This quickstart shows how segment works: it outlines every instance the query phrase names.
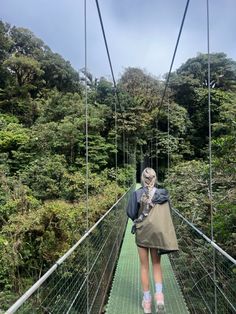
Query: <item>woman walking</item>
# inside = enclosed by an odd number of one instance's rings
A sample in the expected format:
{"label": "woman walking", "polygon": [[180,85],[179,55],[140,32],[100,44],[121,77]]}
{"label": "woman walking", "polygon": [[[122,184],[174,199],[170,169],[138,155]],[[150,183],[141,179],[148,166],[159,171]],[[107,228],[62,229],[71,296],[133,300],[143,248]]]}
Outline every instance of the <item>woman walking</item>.
{"label": "woman walking", "polygon": [[134,222],[132,229],[132,233],[135,233],[135,240],[137,245],[140,262],[141,281],[143,292],[142,306],[145,313],[151,313],[152,296],[150,292],[149,273],[149,253],[150,253],[152,264],[153,275],[155,283],[155,300],[157,313],[165,313],[163,287],[163,283],[161,267],[161,255],[170,253],[179,250],[174,227],[170,211],[168,192],[164,189],[158,189],[155,187],[156,179],[156,172],[151,168],[147,168],[142,172],[141,181],[142,187],[133,193],[129,201],[127,209],[127,214]]}

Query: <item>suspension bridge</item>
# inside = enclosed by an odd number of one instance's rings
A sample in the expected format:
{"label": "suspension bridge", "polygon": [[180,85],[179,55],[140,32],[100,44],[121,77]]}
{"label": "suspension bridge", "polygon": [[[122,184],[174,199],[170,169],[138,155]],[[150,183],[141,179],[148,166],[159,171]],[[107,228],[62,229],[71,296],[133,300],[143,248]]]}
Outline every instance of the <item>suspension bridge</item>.
{"label": "suspension bridge", "polygon": [[[5,314],[16,313],[96,313],[114,314],[119,313],[142,313],[141,305],[141,293],[138,256],[131,230],[131,222],[127,222],[127,218],[124,210],[130,194],[134,188],[133,186],[128,192],[124,194],[76,244],[63,256],[20,298],[7,310]],[[218,313],[235,313],[236,309],[235,271],[236,261],[173,208],[172,215],[176,230],[180,251],[170,256],[162,256],[162,267],[166,309],[166,313],[178,314],[191,313],[215,313],[215,297],[217,302]],[[213,266],[212,259],[214,251],[216,262],[215,275],[216,281],[213,277]]]}
{"label": "suspension bridge", "polygon": [[[142,313],[141,304],[141,292],[138,256],[133,237],[130,231],[131,224],[126,215],[125,210],[130,195],[136,187],[136,181],[124,195],[98,220],[92,228],[88,228],[84,235],[30,288],[7,310],[5,314],[20,313],[64,313],[81,314],[90,313],[123,314]],[[236,313],[236,260],[219,247],[214,241],[213,234],[213,223],[211,230],[211,238],[208,237],[188,220],[176,209],[172,207],[171,212],[177,235],[180,252],[162,256],[162,265],[166,312],[170,314],[199,313]],[[87,213],[89,209],[88,194],[88,167],[89,155],[88,142],[87,91],[85,100],[86,112],[86,181]],[[119,106],[119,97],[113,72],[112,65],[98,1],[96,0],[97,7],[117,98],[117,103]],[[169,72],[160,106],[163,102],[188,7],[188,0],[185,9]],[[210,60],[208,60],[209,122],[211,126],[210,113]],[[85,3],[85,73],[87,68],[86,47],[86,0]],[[209,126],[209,159],[211,164],[211,130]],[[212,200],[211,165],[210,163],[210,195],[209,199]],[[209,54],[209,12],[208,13],[208,56]],[[117,128],[117,115],[115,115],[115,125]],[[168,168],[169,166],[169,149],[168,151]],[[206,9],[209,11],[208,0]]]}

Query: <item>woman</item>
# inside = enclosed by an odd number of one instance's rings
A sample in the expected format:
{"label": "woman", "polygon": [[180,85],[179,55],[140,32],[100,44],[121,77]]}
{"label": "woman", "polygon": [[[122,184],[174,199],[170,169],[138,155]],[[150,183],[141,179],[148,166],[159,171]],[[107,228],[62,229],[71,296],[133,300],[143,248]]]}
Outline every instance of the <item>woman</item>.
{"label": "woman", "polygon": [[127,209],[127,214],[134,222],[132,233],[135,233],[135,237],[140,261],[141,281],[143,292],[142,306],[145,313],[151,313],[151,305],[152,299],[150,291],[149,276],[149,251],[151,256],[154,280],[155,282],[155,300],[157,309],[157,313],[165,313],[164,302],[164,298],[162,282],[161,261],[161,255],[176,251],[178,251],[178,245],[170,211],[169,200],[167,191],[164,189],[158,189],[155,187],[156,179],[156,172],[151,168],[147,168],[142,172],[141,181],[142,187],[133,193],[129,201]]}

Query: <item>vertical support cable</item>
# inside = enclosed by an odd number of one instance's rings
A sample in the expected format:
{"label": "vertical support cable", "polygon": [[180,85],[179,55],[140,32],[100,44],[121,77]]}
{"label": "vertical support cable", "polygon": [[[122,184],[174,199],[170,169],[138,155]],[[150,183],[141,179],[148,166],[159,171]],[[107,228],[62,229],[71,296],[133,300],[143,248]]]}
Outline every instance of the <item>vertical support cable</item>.
{"label": "vertical support cable", "polygon": [[125,133],[123,129],[122,135],[123,141],[122,139],[123,145],[123,164],[125,168]]}
{"label": "vertical support cable", "polygon": [[151,157],[150,162],[151,168],[153,168],[153,164],[152,151],[152,139],[151,137],[150,144],[150,159]]}
{"label": "vertical support cable", "polygon": [[[210,81],[211,77],[210,56],[210,37],[209,33],[210,33],[209,11],[209,0],[207,0],[207,43],[208,65],[208,113],[209,135],[209,198],[210,202],[211,222],[211,240],[214,241],[214,233],[213,216],[213,212],[212,181],[212,146],[211,137],[212,139],[211,132],[211,96]],[[215,248],[213,248],[213,270],[214,288],[214,292],[215,308],[214,313],[217,314],[217,302],[216,271],[215,252]]]}
{"label": "vertical support cable", "polygon": [[132,166],[135,165],[135,169],[133,179],[133,183],[134,185],[137,181],[137,167],[136,169],[137,161],[137,141],[135,141],[134,150],[134,160],[132,164]]}
{"label": "vertical support cable", "polygon": [[140,144],[140,177],[141,179],[141,175],[143,170],[143,153],[142,144]]}
{"label": "vertical support cable", "polygon": [[169,176],[170,160],[170,110],[169,101],[168,101],[167,118],[167,131],[168,145],[167,150],[168,148],[167,155],[167,172],[168,170],[167,174],[168,183],[169,185]]}
{"label": "vertical support cable", "polygon": [[129,141],[127,137],[127,164],[130,164],[130,160],[129,149]]}
{"label": "vertical support cable", "polygon": [[[157,181],[157,183],[159,179],[157,178],[159,178],[158,173],[159,175],[159,164],[158,164],[159,162],[158,157],[159,159],[158,146],[158,118],[156,118],[156,169]],[[158,112],[159,114],[159,111]]]}
{"label": "vertical support cable", "polygon": [[117,158],[118,152],[118,137],[117,120],[117,105],[115,100],[115,150],[116,148],[115,157],[115,168],[116,184],[116,203],[118,199],[118,194],[117,190],[118,182],[117,174],[118,166],[118,156]]}
{"label": "vertical support cable", "polygon": [[[86,78],[85,83],[85,142],[86,152],[85,156],[86,160],[86,233],[89,229],[88,208],[88,187],[89,175],[88,154],[88,105],[87,84],[87,4],[86,0],[84,0],[84,50],[85,58],[84,56],[85,68],[85,74]],[[87,303],[87,314],[89,313],[89,253],[88,240],[87,242],[86,257],[87,261],[86,265],[87,271],[86,269],[87,275],[86,273],[87,278],[86,285],[86,291],[87,299],[86,297]]]}
{"label": "vertical support cable", "polygon": [[123,121],[123,131],[122,135],[123,141],[123,166],[125,174],[124,179],[124,186],[126,189],[126,177],[127,173],[126,169],[127,169],[125,161],[125,147],[126,149],[125,140],[125,131],[124,127],[125,129],[124,123],[124,119]]}
{"label": "vertical support cable", "polygon": [[[129,144],[128,135],[127,137],[127,148],[126,146],[127,152],[127,169],[129,169],[130,164],[130,160],[129,162],[130,158],[129,155],[130,157],[129,149]],[[127,178],[128,184],[129,186],[130,182],[129,184],[130,181],[129,180],[129,176],[127,176],[128,180]]]}
{"label": "vertical support cable", "polygon": [[211,237],[212,241],[214,237],[213,230],[213,226],[212,199],[212,156],[211,137],[211,99],[210,80],[211,76],[210,59],[210,48],[209,29],[209,1],[207,0],[207,39],[208,59],[208,113],[209,139],[209,195],[210,199],[211,219]]}

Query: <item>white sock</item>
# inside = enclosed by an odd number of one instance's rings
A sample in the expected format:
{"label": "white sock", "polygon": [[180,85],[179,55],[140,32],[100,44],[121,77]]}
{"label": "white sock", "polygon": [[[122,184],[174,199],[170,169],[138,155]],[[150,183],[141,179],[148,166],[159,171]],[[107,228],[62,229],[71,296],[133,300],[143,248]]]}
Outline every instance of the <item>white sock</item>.
{"label": "white sock", "polygon": [[144,293],[144,299],[145,301],[149,301],[151,299],[151,295],[150,291],[146,291],[142,292]]}
{"label": "white sock", "polygon": [[156,294],[157,293],[161,293],[162,291],[162,285],[163,287],[162,283],[155,283]]}

